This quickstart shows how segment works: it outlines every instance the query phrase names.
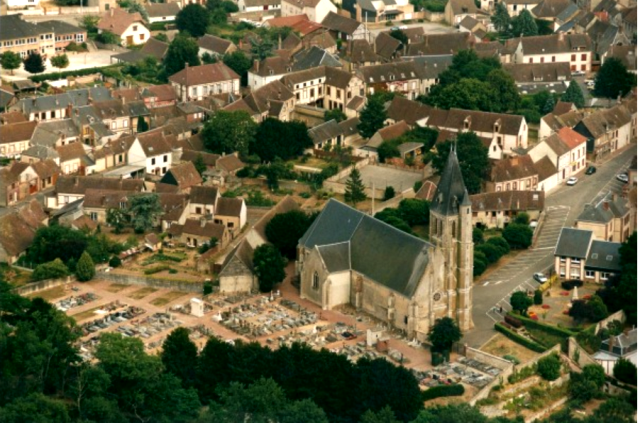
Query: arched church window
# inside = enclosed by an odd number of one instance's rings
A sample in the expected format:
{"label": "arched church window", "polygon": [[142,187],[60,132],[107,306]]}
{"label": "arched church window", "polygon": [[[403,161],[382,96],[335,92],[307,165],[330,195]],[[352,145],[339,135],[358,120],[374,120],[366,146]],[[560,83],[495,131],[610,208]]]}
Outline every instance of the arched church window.
{"label": "arched church window", "polygon": [[319,276],[317,272],[314,272],[313,277],[312,283],[312,287],[314,290],[318,290],[319,288]]}
{"label": "arched church window", "polygon": [[451,233],[453,237],[456,237],[456,223],[455,220],[452,224],[452,229]]}

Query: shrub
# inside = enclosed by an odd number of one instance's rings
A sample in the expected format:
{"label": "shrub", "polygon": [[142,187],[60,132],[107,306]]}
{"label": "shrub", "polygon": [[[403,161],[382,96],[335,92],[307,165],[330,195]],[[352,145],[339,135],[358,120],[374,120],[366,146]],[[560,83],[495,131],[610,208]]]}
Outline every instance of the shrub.
{"label": "shrub", "polygon": [[474,251],[474,264],[473,273],[474,277],[477,276],[481,275],[486,269],[487,265],[488,265],[486,256],[482,252],[478,251]]}
{"label": "shrub", "polygon": [[169,268],[168,271],[169,274],[177,274],[178,272],[178,270],[171,268]]}
{"label": "shrub", "polygon": [[561,284],[562,288],[569,291],[574,289],[574,287],[578,287],[579,288],[583,286],[584,282],[580,280],[566,280],[568,281],[563,281]]}
{"label": "shrub", "polygon": [[543,298],[542,293],[540,290],[536,290],[534,293],[534,298],[533,300],[535,305],[542,305],[543,303]]}
{"label": "shrub", "polygon": [[82,253],[82,254],[77,264],[76,269],[76,276],[79,281],[84,282],[91,280],[95,275],[95,265],[90,255],[86,251]]}
{"label": "shrub", "polygon": [[622,382],[634,385],[637,385],[637,367],[630,361],[625,358],[620,358],[616,363],[614,367],[613,372],[615,377]]}
{"label": "shrub", "polygon": [[122,263],[121,259],[117,256],[113,256],[109,261],[109,266],[113,268],[121,267]]}
{"label": "shrub", "polygon": [[525,316],[518,315],[514,313],[509,313],[509,315],[519,320],[523,323],[526,328],[538,329],[551,335],[564,338],[567,338],[576,334],[566,329],[539,322],[529,318]]}
{"label": "shrub", "polygon": [[536,374],[536,363],[531,366],[525,367],[520,370],[516,370],[508,377],[508,381],[510,384],[514,384],[518,382],[526,379]]}
{"label": "shrub", "polygon": [[391,199],[395,197],[395,190],[392,186],[388,186],[385,188],[383,201],[386,201]]}
{"label": "shrub", "polygon": [[505,355],[502,357],[506,360],[510,361],[515,364],[517,365],[520,364],[520,360],[516,357],[511,355]]}
{"label": "shrub", "polygon": [[170,266],[166,264],[162,264],[154,267],[153,268],[145,269],[144,272],[145,275],[150,275],[161,272],[165,270],[169,270],[170,268]]}
{"label": "shrub", "polygon": [[57,258],[50,262],[44,263],[37,266],[31,276],[31,281],[36,281],[50,279],[55,279],[64,277],[69,275],[69,271],[66,265],[62,261],[61,259]]}
{"label": "shrub", "polygon": [[561,362],[559,356],[556,354],[551,354],[539,360],[537,366],[537,373],[544,379],[550,381],[556,380],[560,375]]}
{"label": "shrub", "polygon": [[527,225],[515,223],[512,223],[505,228],[502,234],[503,238],[508,242],[509,246],[513,249],[525,249],[530,246],[532,242],[533,232],[531,228]]}
{"label": "shrub", "polygon": [[208,281],[203,284],[203,295],[205,296],[211,294],[213,291],[213,283],[210,281]]}
{"label": "shrub", "polygon": [[454,384],[452,385],[441,385],[430,388],[422,392],[422,397],[423,401],[425,401],[440,397],[459,396],[463,395],[465,391],[464,386],[460,384]]}
{"label": "shrub", "polygon": [[495,245],[501,249],[504,255],[508,254],[510,251],[510,247],[508,243],[504,238],[500,236],[495,236],[497,237],[492,237],[487,240],[486,243],[489,244]]}
{"label": "shrub", "polygon": [[493,244],[483,244],[476,247],[475,246],[475,250],[483,253],[487,259],[489,265],[495,263],[502,257],[503,253],[501,248]]}
{"label": "shrub", "polygon": [[541,353],[546,351],[546,348],[534,341],[524,337],[512,331],[500,323],[495,323],[494,327],[497,331],[502,333],[510,339],[530,349],[535,352]]}

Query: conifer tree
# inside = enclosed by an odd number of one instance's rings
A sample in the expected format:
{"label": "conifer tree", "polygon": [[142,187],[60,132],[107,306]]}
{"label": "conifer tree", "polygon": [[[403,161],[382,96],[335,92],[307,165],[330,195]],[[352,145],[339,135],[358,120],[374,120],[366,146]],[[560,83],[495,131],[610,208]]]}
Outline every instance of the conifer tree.
{"label": "conifer tree", "polygon": [[354,206],[358,203],[366,199],[365,188],[361,178],[361,175],[358,169],[354,167],[350,174],[348,179],[346,183],[345,196],[345,201],[352,203]]}

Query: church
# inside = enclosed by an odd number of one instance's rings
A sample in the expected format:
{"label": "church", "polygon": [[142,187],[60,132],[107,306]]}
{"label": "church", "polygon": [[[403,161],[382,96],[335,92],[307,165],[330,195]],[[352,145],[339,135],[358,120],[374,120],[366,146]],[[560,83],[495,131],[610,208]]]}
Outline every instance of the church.
{"label": "church", "polygon": [[328,310],[340,305],[350,304],[365,313],[385,322],[391,327],[403,330],[409,338],[424,341],[437,319],[447,316],[456,319],[461,329],[467,331],[473,327],[471,316],[473,271],[472,219],[471,204],[462,176],[455,149],[450,155],[430,207],[430,242],[406,233],[335,200],[331,199],[298,243],[296,270],[300,280],[301,297]]}

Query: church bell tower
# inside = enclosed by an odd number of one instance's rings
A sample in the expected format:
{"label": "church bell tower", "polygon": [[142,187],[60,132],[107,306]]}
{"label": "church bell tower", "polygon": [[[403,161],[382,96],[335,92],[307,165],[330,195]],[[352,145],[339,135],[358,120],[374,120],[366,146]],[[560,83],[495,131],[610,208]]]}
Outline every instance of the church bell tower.
{"label": "church bell tower", "polygon": [[471,315],[472,299],[471,293],[473,282],[473,251],[471,202],[462,176],[455,148],[451,150],[436,191],[430,206],[430,223],[429,228],[430,238],[437,248],[441,249],[445,258],[445,284],[447,295],[448,316],[457,320],[462,331],[470,330],[473,326]]}

